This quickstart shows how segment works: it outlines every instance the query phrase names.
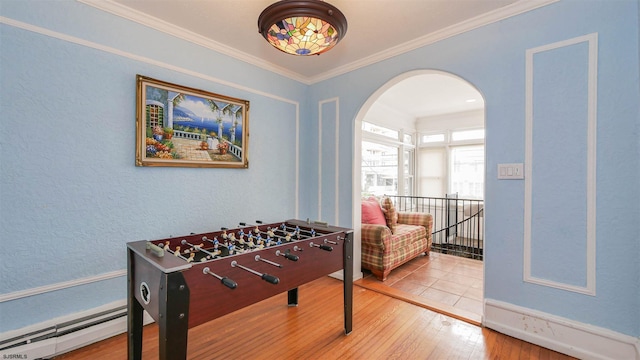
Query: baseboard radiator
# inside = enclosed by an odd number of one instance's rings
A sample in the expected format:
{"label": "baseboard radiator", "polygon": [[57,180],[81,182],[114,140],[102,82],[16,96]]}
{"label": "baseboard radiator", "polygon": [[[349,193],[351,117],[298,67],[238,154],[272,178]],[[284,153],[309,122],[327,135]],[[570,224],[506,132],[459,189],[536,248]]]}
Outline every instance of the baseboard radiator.
{"label": "baseboard radiator", "polygon": [[[127,331],[127,305],[119,305],[108,309],[100,308],[79,314],[72,318],[67,317],[14,331],[0,334],[0,359],[50,359],[56,356],[123,333]],[[145,325],[153,321],[145,312]]]}

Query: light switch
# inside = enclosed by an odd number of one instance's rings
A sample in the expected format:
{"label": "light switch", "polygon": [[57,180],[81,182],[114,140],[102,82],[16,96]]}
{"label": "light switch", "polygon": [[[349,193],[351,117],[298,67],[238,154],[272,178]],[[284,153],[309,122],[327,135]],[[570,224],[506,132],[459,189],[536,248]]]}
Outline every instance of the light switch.
{"label": "light switch", "polygon": [[523,178],[522,173],[523,175],[523,164],[516,164],[516,166],[514,166],[514,177],[519,178]]}
{"label": "light switch", "polygon": [[516,179],[516,180],[520,179],[524,179],[523,168],[523,163],[509,163],[507,164],[498,164],[498,179],[510,179],[508,180]]}

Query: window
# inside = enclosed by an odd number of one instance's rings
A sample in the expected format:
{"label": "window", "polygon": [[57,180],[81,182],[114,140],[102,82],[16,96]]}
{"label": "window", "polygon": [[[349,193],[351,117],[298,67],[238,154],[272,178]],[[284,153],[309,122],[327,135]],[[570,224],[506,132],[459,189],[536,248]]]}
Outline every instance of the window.
{"label": "window", "polygon": [[415,173],[414,168],[415,163],[414,159],[415,149],[404,150],[403,162],[404,176],[403,175],[404,181],[404,190],[403,195],[409,195],[413,194],[414,184],[413,174]]}
{"label": "window", "polygon": [[446,176],[447,172],[446,157],[446,147],[422,147],[420,151],[418,170],[420,177],[419,196],[434,197],[442,197],[447,191]]}
{"label": "window", "polygon": [[435,133],[424,134],[420,135],[421,144],[418,162],[418,190],[420,196],[441,197],[448,193],[458,193],[459,198],[474,199],[484,199],[484,129],[477,128],[460,130],[450,129]]}
{"label": "window", "polygon": [[435,134],[423,135],[421,139],[421,143],[423,144],[434,143],[440,143],[445,141],[445,136],[444,132],[439,134]]}
{"label": "window", "polygon": [[483,139],[484,139],[484,129],[474,129],[472,130],[454,131],[451,133],[451,137],[452,141],[476,140]]}
{"label": "window", "polygon": [[361,188],[361,193],[363,197],[374,195],[378,196],[385,195],[412,195],[415,190],[414,180],[415,168],[415,147],[414,143],[415,135],[411,133],[405,133],[401,130],[396,130],[366,122],[362,122],[362,150],[361,177],[362,181]]}
{"label": "window", "polygon": [[460,146],[451,148],[451,153],[450,180],[449,193],[458,193],[459,198],[478,199],[483,199],[484,177],[484,145],[477,145],[475,146]]}
{"label": "window", "polygon": [[396,195],[398,184],[398,147],[367,141],[362,141],[362,162],[361,166],[362,176],[362,184],[361,188],[363,196],[373,195],[378,196],[386,194],[389,195]]}
{"label": "window", "polygon": [[399,136],[399,132],[395,130],[389,129],[388,128],[373,124],[366,122],[362,122],[362,130],[365,131],[375,134],[381,135],[387,137],[397,140]]}

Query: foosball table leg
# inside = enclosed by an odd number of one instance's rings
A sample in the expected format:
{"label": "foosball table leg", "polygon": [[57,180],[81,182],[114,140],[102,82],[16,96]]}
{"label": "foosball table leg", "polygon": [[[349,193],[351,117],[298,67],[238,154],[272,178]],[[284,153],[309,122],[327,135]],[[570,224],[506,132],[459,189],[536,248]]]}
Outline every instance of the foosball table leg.
{"label": "foosball table leg", "polygon": [[298,288],[295,288],[288,291],[288,306],[292,307],[298,305]]}
{"label": "foosball table leg", "polygon": [[160,296],[159,313],[160,321],[158,321],[159,331],[159,360],[177,360],[186,359],[187,355],[188,322],[190,293],[184,278],[181,273],[165,274],[160,291]]}
{"label": "foosball table leg", "polygon": [[128,359],[141,360],[142,354],[143,315],[144,310],[141,304],[135,298],[133,279],[132,259],[133,253],[129,249],[128,264],[128,277],[127,275],[128,287],[127,293],[128,299],[127,319],[128,333],[127,341],[128,345]]}
{"label": "foosball table leg", "polygon": [[353,295],[353,275],[354,271],[353,260],[353,231],[349,231],[346,235],[344,242],[343,272],[344,280],[343,278],[344,308],[344,316],[345,334],[348,335],[352,330]]}

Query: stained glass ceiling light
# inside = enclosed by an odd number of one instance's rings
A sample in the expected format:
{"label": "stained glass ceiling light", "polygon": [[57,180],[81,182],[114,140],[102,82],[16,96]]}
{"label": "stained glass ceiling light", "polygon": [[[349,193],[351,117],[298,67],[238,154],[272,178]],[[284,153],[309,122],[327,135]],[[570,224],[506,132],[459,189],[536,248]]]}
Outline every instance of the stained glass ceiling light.
{"label": "stained glass ceiling light", "polygon": [[264,9],[258,19],[258,27],[261,34],[272,46],[286,53],[296,55],[318,55],[329,50],[343,38],[347,30],[347,20],[343,13],[334,6],[323,1],[317,0],[281,0]]}

